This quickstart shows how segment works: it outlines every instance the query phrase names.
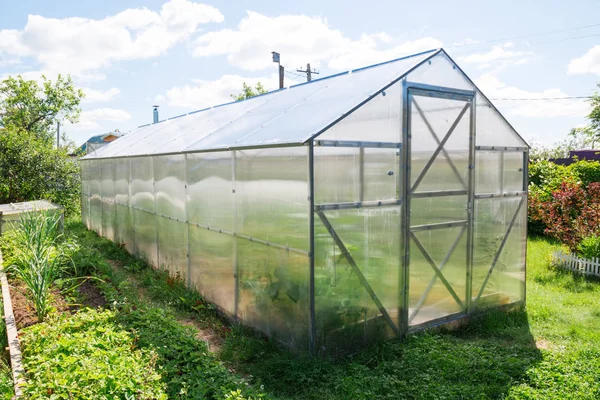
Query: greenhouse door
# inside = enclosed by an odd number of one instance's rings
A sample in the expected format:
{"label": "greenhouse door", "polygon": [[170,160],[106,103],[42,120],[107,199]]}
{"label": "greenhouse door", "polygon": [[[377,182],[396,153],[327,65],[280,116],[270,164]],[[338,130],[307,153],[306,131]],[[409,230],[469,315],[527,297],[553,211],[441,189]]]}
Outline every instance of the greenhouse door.
{"label": "greenhouse door", "polygon": [[404,94],[405,106],[405,155],[407,162],[405,166],[404,183],[406,199],[406,211],[403,225],[407,234],[404,242],[405,268],[405,281],[406,327],[409,331],[457,317],[467,312],[470,300],[470,279],[472,219],[473,177],[472,170],[474,151],[472,120],[473,92],[407,83]]}

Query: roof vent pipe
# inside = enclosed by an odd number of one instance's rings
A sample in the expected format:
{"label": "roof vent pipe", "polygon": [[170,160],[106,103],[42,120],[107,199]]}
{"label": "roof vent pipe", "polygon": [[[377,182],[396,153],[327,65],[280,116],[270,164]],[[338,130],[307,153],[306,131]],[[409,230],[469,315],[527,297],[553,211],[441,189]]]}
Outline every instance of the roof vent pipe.
{"label": "roof vent pipe", "polygon": [[158,105],[154,105],[153,108],[153,123],[158,123],[159,119],[158,108],[159,107]]}

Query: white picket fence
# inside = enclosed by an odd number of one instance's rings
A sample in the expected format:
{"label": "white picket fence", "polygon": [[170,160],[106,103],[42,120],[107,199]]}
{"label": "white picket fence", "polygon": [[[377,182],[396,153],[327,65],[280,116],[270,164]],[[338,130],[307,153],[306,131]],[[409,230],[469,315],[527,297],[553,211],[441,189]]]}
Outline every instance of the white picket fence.
{"label": "white picket fence", "polygon": [[557,251],[553,253],[553,262],[561,267],[587,275],[600,277],[600,259],[598,258],[590,259],[580,258],[572,254],[566,254],[561,251]]}

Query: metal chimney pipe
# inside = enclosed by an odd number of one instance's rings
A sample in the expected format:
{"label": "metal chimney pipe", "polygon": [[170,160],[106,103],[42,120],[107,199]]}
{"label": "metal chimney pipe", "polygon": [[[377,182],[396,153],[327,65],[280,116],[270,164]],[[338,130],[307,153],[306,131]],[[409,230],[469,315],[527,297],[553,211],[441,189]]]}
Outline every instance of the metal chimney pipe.
{"label": "metal chimney pipe", "polygon": [[154,105],[153,108],[153,123],[158,123],[159,119],[158,107],[159,107],[158,105]]}

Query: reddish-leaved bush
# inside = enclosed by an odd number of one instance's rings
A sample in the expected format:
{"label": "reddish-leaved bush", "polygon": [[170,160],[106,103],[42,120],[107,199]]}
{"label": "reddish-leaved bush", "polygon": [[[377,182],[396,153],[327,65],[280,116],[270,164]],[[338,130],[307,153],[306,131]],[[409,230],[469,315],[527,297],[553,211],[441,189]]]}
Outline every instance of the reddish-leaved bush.
{"label": "reddish-leaved bush", "polygon": [[545,225],[544,233],[561,241],[575,251],[579,243],[586,237],[600,232],[600,183],[592,182],[585,189],[579,183],[565,182],[556,190],[552,194],[552,199],[542,202],[539,197],[534,194],[530,197],[529,204],[530,220],[539,221]]}

